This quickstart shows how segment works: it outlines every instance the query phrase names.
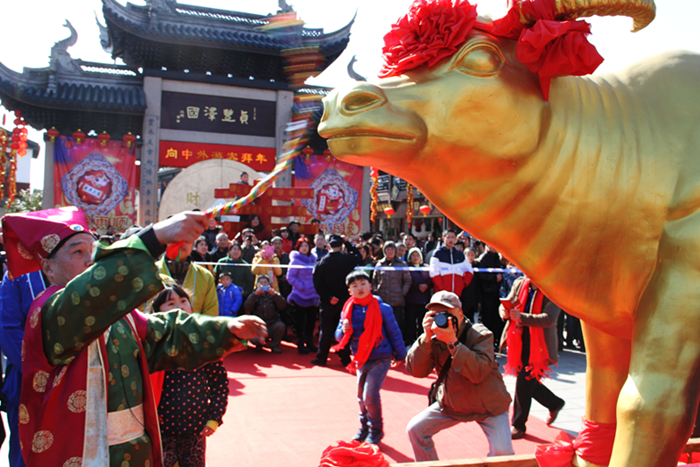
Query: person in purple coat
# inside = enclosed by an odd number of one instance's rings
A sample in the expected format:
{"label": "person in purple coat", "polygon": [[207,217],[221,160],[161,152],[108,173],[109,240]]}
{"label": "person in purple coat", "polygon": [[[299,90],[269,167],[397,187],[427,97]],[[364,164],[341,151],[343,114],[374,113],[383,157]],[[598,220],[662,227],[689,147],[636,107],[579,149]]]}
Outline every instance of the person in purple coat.
{"label": "person in purple coat", "polygon": [[[313,283],[313,268],[317,259],[316,255],[311,251],[311,244],[307,237],[301,237],[296,242],[294,251],[290,254],[290,267],[287,274],[287,281],[292,286],[292,291],[287,298],[288,303],[293,306],[293,314],[297,336],[297,346],[299,354],[305,354],[318,351],[313,342],[313,337],[319,310],[319,304],[320,300]],[[293,266],[306,266],[301,269]]]}

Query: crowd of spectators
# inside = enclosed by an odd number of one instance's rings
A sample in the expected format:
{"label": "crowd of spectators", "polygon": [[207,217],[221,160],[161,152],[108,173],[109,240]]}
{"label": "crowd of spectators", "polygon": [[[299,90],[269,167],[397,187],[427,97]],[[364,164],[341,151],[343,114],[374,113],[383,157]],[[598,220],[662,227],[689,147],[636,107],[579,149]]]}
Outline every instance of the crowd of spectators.
{"label": "crowd of spectators", "polygon": [[[471,321],[484,324],[494,334],[494,345],[498,351],[505,324],[499,315],[500,299],[507,297],[514,283],[522,274],[511,262],[492,247],[472,237],[467,232],[448,229],[442,233],[436,231],[421,240],[411,233],[402,233],[395,239],[386,238],[380,233],[363,233],[349,242],[358,256],[356,267],[364,267],[371,279],[372,292],[392,307],[406,344],[410,345],[421,333],[421,323],[426,311],[425,307],[433,293],[444,290],[455,293],[462,302],[464,316]],[[282,317],[288,328],[291,340],[296,335],[300,354],[318,351],[316,345],[320,333],[317,328],[323,293],[315,290],[312,278],[312,269],[330,250],[327,236],[320,232],[306,236],[300,232],[300,222],[292,221],[288,226],[270,231],[256,214],[248,216],[244,228],[232,238],[212,219],[208,228],[195,243],[189,259],[211,272],[218,283],[220,297],[222,288],[229,290],[224,306],[220,304],[221,315],[232,316],[246,313],[243,303],[257,289],[259,275],[267,276],[271,287],[287,300],[288,308]],[[557,321],[558,350],[565,348],[586,352],[579,319],[562,311]],[[415,266],[424,270],[396,271],[373,268],[385,266],[398,267]],[[474,268],[504,269],[499,273],[473,272]],[[237,287],[242,300],[231,299],[230,286]],[[102,238],[102,242],[112,242],[116,237],[109,235]],[[350,250],[343,244],[341,250],[347,254]],[[291,269],[280,266],[292,265]]]}
{"label": "crowd of spectators", "polygon": [[[364,233],[352,239],[343,238],[338,251],[352,258],[348,267],[363,269],[371,277],[372,292],[392,307],[406,346],[410,346],[420,334],[427,304],[432,294],[443,290],[454,293],[460,298],[465,318],[485,325],[494,334],[494,347],[498,350],[505,323],[499,315],[500,299],[507,297],[515,280],[523,274],[506,258],[493,248],[461,231],[447,229],[442,233],[436,232],[421,240],[411,233],[402,233],[395,239],[386,238],[380,233]],[[219,289],[237,287],[242,301],[229,298],[221,305],[221,315],[236,316],[247,312],[243,304],[259,287],[259,278],[268,277],[270,288],[286,300],[287,308],[280,319],[288,328],[283,337],[293,342],[296,335],[299,354],[319,352],[314,362],[325,363],[342,305],[347,298],[343,274],[326,274],[321,278],[315,278],[313,272],[317,264],[334,249],[329,244],[329,238],[321,232],[306,236],[300,232],[300,224],[294,220],[286,227],[269,231],[257,215],[250,215],[245,227],[232,238],[213,222],[195,244],[189,259],[193,262],[202,263],[219,282]],[[585,351],[580,321],[562,311],[557,322],[559,349],[567,348]],[[319,311],[324,309],[324,296],[326,300],[325,309],[335,316],[328,324],[329,341],[318,350],[317,344],[322,331],[319,326]],[[500,268],[503,272],[474,272],[475,268]],[[412,266],[415,270],[389,270],[382,267],[402,268]],[[338,299],[338,303],[329,303],[333,297]]]}
{"label": "crowd of spectators", "polygon": [[[299,222],[293,221],[284,228],[269,230],[255,214],[248,216],[245,227],[230,237],[214,220],[193,244],[187,260],[162,258],[155,262],[161,275],[172,279],[175,290],[183,290],[192,313],[233,317],[248,315],[257,316],[265,322],[268,332],[267,338],[250,340],[247,345],[260,352],[283,353],[282,341],[295,342],[299,355],[314,354],[312,365],[324,366],[343,326],[341,313],[350,296],[346,279],[353,270],[363,271],[355,282],[367,282],[373,295],[379,298],[383,314],[389,305],[404,344],[392,342],[393,353],[400,356],[417,341],[440,308],[427,312],[431,298],[440,293],[454,294],[465,319],[484,326],[493,336],[492,347],[495,353],[502,349],[501,337],[509,331],[505,324],[514,317],[501,307],[501,299],[512,299],[519,294],[523,274],[495,249],[464,233],[449,229],[420,240],[413,233],[403,233],[395,238],[386,238],[380,233],[364,233],[355,238],[319,233],[308,236],[301,232]],[[564,403],[522,370],[519,376],[512,436],[523,437],[531,399],[546,393],[546,405],[555,416]],[[559,352],[564,347],[585,351],[580,320],[565,313],[547,313],[547,344],[557,343]],[[28,302],[45,287],[39,273],[14,282],[4,280],[0,296],[4,307],[9,307],[14,296]],[[19,391],[18,382],[13,373],[19,364],[9,357],[5,395],[13,409]],[[380,421],[375,420],[372,432],[372,410],[368,409],[358,437],[379,440],[383,435]],[[351,364],[350,353],[357,354],[358,335],[344,347],[334,349],[344,367]],[[516,312],[520,328],[544,328],[536,318],[520,319]],[[523,368],[528,367],[529,349],[518,360]],[[111,244],[119,235],[107,235],[99,240]],[[12,424],[16,425],[17,408],[8,412]],[[17,440],[13,438],[11,455],[18,456]],[[142,307],[146,311],[154,309],[154,301],[149,301]],[[554,349],[549,349],[552,362],[556,362]],[[201,422],[221,421],[219,416]],[[7,315],[0,322],[11,323]],[[121,238],[131,235],[127,230]]]}

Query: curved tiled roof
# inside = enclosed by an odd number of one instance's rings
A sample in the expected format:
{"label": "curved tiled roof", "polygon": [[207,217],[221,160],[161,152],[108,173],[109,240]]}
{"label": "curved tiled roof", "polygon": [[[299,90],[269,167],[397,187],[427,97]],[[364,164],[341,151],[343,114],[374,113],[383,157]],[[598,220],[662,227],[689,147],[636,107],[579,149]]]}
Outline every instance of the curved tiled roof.
{"label": "curved tiled roof", "polygon": [[31,126],[37,129],[54,127],[71,132],[80,127],[86,131],[93,129],[99,132],[104,130],[140,133],[146,105],[142,76],[135,70],[128,67],[73,60],[77,67],[71,73],[61,70],[55,71],[48,68],[38,69],[24,69],[22,73],[17,73],[0,63],[0,99],[5,107],[11,110],[20,109]]}
{"label": "curved tiled roof", "polygon": [[50,78],[49,69],[26,69],[21,74],[11,70],[0,63],[0,91],[23,102],[50,107],[67,108],[79,108],[89,110],[111,110],[123,112],[143,113],[147,107],[142,85],[142,76],[130,68],[87,62],[76,60],[84,70],[85,81],[68,79],[62,80],[60,74],[54,87],[49,86]]}
{"label": "curved tiled roof", "polygon": [[[271,17],[179,4],[171,0],[162,0],[151,6],[139,6],[128,3],[125,7],[114,0],[102,0],[104,15],[110,35],[113,58],[121,58],[131,66],[153,69],[165,68],[180,71],[187,69],[191,71],[224,75],[231,74],[247,78],[251,75],[255,79],[285,81],[281,63],[281,52],[292,43],[304,46],[318,46],[323,59],[320,68],[324,69],[340,55],[349,42],[350,29],[355,19],[340,30],[327,34],[321,29],[310,29],[299,27],[286,28],[284,34],[278,34],[261,29],[269,23]],[[243,63],[242,70],[236,70],[235,64]],[[244,64],[252,60],[261,63],[255,64]],[[230,65],[221,65],[222,60],[230,62]]]}

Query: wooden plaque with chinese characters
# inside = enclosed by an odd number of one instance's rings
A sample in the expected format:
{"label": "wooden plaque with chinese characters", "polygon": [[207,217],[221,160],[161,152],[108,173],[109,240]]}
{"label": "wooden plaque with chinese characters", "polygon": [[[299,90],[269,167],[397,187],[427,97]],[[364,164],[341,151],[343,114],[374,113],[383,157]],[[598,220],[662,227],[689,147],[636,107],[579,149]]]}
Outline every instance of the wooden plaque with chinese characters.
{"label": "wooden plaque with chinese characters", "polygon": [[276,148],[269,148],[198,143],[181,142],[161,140],[159,147],[159,167],[188,167],[198,162],[215,159],[224,159],[242,163],[257,171],[268,172],[274,170],[276,155]]}

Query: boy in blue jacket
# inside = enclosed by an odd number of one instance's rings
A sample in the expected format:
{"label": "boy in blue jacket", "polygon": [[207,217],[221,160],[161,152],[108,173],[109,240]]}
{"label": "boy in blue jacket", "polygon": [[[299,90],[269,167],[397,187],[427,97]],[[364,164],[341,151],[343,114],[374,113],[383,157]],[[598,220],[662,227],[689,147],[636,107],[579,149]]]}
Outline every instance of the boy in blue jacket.
{"label": "boy in blue jacket", "polygon": [[239,308],[241,307],[242,301],[242,296],[241,289],[232,282],[231,272],[226,271],[219,274],[219,284],[217,287],[217,291],[219,306],[219,316],[237,317]]}
{"label": "boy in blue jacket", "polygon": [[358,270],[350,273],[345,279],[351,296],[343,307],[342,317],[335,334],[340,343],[336,348],[344,348],[350,341],[353,359],[347,369],[357,373],[357,391],[360,410],[360,430],[352,440],[376,444],[384,437],[380,390],[391,364],[392,357],[397,361],[403,361],[406,356],[406,348],[391,306],[382,302],[380,298],[372,295],[369,275],[365,271]]}

